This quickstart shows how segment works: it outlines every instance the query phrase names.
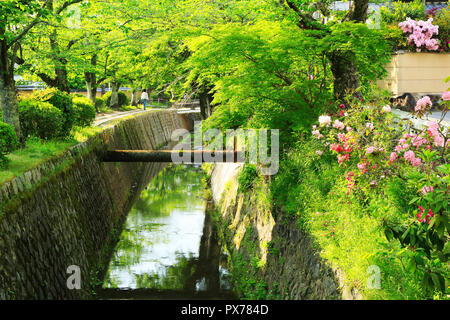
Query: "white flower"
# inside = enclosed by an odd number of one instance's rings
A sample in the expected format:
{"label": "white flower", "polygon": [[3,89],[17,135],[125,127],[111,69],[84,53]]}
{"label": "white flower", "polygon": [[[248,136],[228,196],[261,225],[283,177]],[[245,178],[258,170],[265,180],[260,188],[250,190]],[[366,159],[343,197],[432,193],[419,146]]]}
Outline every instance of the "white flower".
{"label": "white flower", "polygon": [[345,128],[344,122],[343,124],[341,121],[337,120],[336,119],[333,125],[333,127],[338,129],[340,130],[344,130]]}
{"label": "white flower", "polygon": [[329,126],[331,123],[331,117],[329,116],[320,116],[319,118],[319,122],[321,126]]}
{"label": "white flower", "polygon": [[374,125],[371,123],[367,123],[366,126],[367,129],[371,131],[374,129]]}
{"label": "white flower", "polygon": [[391,107],[388,105],[387,105],[382,108],[383,112],[387,113],[390,112],[391,112]]}

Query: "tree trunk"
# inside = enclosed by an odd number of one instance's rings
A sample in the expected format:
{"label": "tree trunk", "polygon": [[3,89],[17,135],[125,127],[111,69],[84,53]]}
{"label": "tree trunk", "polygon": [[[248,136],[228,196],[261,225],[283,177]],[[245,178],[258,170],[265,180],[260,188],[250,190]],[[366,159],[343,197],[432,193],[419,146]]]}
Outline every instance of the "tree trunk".
{"label": "tree trunk", "polygon": [[55,70],[56,79],[56,83],[55,87],[61,91],[68,93],[70,93],[70,90],[68,82],[68,73],[66,67],[66,63],[67,62],[63,61],[61,63],[61,67]]}
{"label": "tree trunk", "polygon": [[[330,53],[329,57],[331,64],[331,68],[334,79],[334,95],[336,99],[343,99],[347,94],[351,94],[355,97],[361,99],[363,98],[361,91],[357,91],[360,87],[360,80],[358,71],[354,63],[356,58],[352,52],[347,52],[335,51]],[[367,13],[369,0],[354,0],[352,6],[349,16],[349,20],[361,23],[365,22],[367,18]]]}
{"label": "tree trunk", "polygon": [[202,121],[208,118],[208,106],[209,102],[208,95],[204,92],[199,92],[200,109]]}
{"label": "tree trunk", "polygon": [[336,99],[343,99],[346,95],[350,94],[360,99],[362,98],[362,94],[360,91],[356,91],[360,86],[360,81],[358,72],[356,67],[353,62],[355,58],[354,57],[353,53],[332,52],[329,57],[331,64],[331,70],[333,74],[334,82],[334,95]]}
{"label": "tree trunk", "polygon": [[97,85],[96,87],[95,82],[96,81],[90,81],[92,82],[86,82],[87,90],[87,94],[88,100],[89,98],[94,105],[96,102]]}
{"label": "tree trunk", "polygon": [[[96,104],[96,97],[98,85],[95,72],[89,71],[85,71],[84,76],[85,74],[85,78],[87,90],[87,96],[96,107],[96,111],[98,112]],[[91,65],[94,69],[97,64],[97,55],[94,54],[91,59]]]}
{"label": "tree trunk", "polygon": [[119,106],[119,100],[118,95],[119,83],[115,80],[111,82],[112,88],[110,106],[112,108],[118,108]]}
{"label": "tree trunk", "polygon": [[212,109],[211,102],[213,99],[213,94],[210,93],[212,89],[205,86],[202,86],[199,90],[200,110],[202,119],[204,120],[211,116],[212,113]]}
{"label": "tree trunk", "polygon": [[133,88],[132,90],[131,105],[133,106],[137,106],[138,104],[138,92],[136,88]]}
{"label": "tree trunk", "polygon": [[8,124],[14,127],[17,136],[22,145],[24,141],[21,131],[19,117],[18,100],[17,102],[14,77],[14,69],[10,63],[8,55],[8,48],[6,40],[4,36],[5,31],[0,28],[0,108],[3,113],[3,121]]}
{"label": "tree trunk", "polygon": [[46,74],[42,73],[38,73],[37,75],[41,78],[44,83],[51,87],[56,88],[61,91],[68,93],[70,93],[70,90],[68,82],[67,74],[67,70],[65,66],[60,65],[59,68],[55,69],[55,76],[56,77],[52,78]]}

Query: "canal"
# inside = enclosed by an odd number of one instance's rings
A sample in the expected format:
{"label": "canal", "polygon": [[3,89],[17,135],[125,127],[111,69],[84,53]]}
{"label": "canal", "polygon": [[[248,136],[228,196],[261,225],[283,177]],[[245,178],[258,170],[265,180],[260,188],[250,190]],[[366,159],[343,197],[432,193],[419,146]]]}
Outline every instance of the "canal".
{"label": "canal", "polygon": [[204,197],[204,173],[200,167],[193,165],[171,165],[160,172],[145,188],[129,213],[118,243],[113,254],[99,295],[100,299],[222,299],[236,298],[231,289],[230,275],[226,266],[227,257],[223,254],[212,217],[207,211],[207,203]]}

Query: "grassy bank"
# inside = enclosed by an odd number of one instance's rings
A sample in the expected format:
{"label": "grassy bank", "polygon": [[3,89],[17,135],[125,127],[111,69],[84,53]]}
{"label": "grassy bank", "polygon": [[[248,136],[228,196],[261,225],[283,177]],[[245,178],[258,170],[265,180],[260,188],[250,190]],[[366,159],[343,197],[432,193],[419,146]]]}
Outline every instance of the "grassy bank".
{"label": "grassy bank", "polygon": [[[446,297],[442,292],[426,290],[422,285],[423,274],[410,264],[410,250],[402,248],[399,241],[390,241],[386,238],[384,225],[386,221],[402,220],[414,208],[408,201],[413,198],[416,191],[409,188],[404,180],[397,178],[387,180],[384,184],[374,188],[370,195],[362,199],[347,191],[347,182],[344,178],[348,169],[338,165],[332,156],[320,156],[316,154],[316,145],[313,140],[300,142],[282,161],[280,173],[276,177],[271,186],[272,197],[276,207],[297,219],[299,227],[312,234],[323,258],[334,268],[339,268],[343,273],[345,283],[356,288],[365,299],[441,299]],[[379,275],[379,282],[372,282]]]}
{"label": "grassy bank", "polygon": [[102,130],[99,128],[89,127],[81,128],[77,127],[72,130],[71,138],[69,138],[58,140],[50,140],[48,141],[37,138],[31,138],[27,140],[25,147],[17,150],[7,155],[9,160],[8,167],[0,170],[0,184],[4,183],[25,172],[36,167],[52,158],[57,157],[64,153],[71,147],[86,140]]}

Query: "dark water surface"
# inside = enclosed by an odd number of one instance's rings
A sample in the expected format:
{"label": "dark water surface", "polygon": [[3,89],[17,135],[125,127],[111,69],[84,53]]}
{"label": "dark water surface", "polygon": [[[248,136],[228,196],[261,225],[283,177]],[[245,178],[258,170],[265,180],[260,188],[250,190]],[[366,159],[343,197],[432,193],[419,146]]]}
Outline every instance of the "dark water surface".
{"label": "dark water surface", "polygon": [[100,294],[100,298],[136,299],[217,299],[236,298],[231,291],[230,276],[226,267],[226,260],[221,251],[214,224],[206,210],[206,202],[204,198],[203,172],[199,167],[184,165],[167,167],[158,176],[154,178],[143,192],[129,214],[112,258]]}

